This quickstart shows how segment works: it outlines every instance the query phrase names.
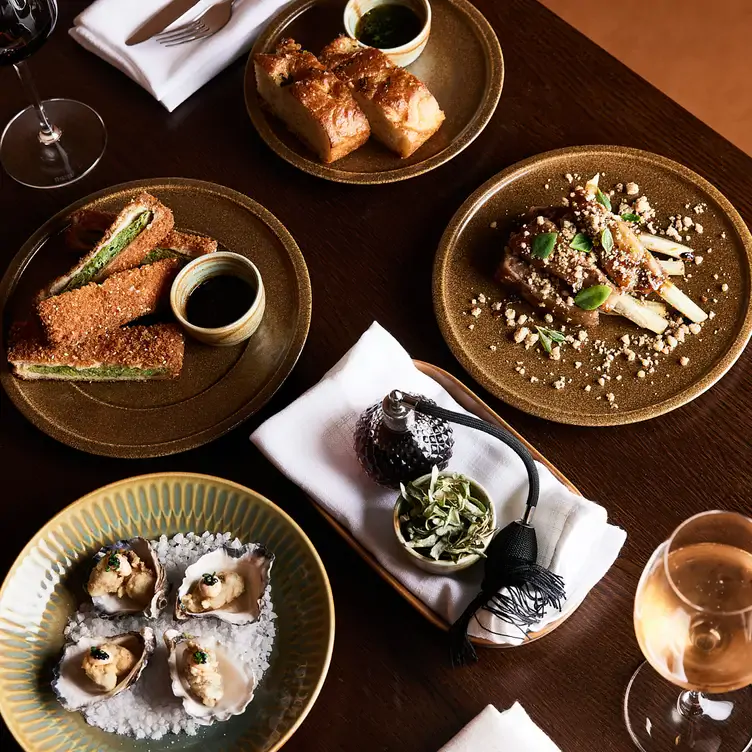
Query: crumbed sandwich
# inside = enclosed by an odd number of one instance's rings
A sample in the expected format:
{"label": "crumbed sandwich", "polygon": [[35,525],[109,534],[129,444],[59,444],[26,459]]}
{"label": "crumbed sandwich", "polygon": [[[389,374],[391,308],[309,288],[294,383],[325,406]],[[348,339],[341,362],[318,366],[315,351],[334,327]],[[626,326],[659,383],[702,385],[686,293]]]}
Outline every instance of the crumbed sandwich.
{"label": "crumbed sandwich", "polygon": [[139,381],[177,378],[181,372],[184,354],[184,339],[179,327],[173,324],[124,327],[73,346],[58,347],[47,344],[33,332],[34,324],[17,325],[11,333],[11,343],[8,353],[8,360],[15,375],[27,380],[120,381]]}
{"label": "crumbed sandwich", "polygon": [[100,284],[92,283],[40,301],[37,306],[37,312],[47,339],[53,345],[74,344],[91,337],[100,336],[142,316],[155,312],[161,301],[167,298],[171,284],[182,263],[177,259],[164,259],[153,263],[113,274]]}
{"label": "crumbed sandwich", "polygon": [[370,135],[368,120],[346,85],[323,65],[312,53],[305,51],[290,38],[279,43],[273,54],[254,54],[254,63],[258,93],[277,117],[326,163],[331,163],[347,155],[367,141]]}
{"label": "crumbed sandwich", "polygon": [[67,273],[54,281],[40,293],[40,299],[73,290],[92,282],[99,282],[114,273],[135,267],[142,263],[147,254],[155,248],[173,229],[174,221],[172,211],[148,193],[141,193],[125,206],[112,223],[96,246],[87,254]]}
{"label": "crumbed sandwich", "polygon": [[[101,240],[104,234],[116,218],[117,214],[91,209],[83,209],[73,214],[65,234],[66,245],[74,251],[89,251]],[[217,250],[218,244],[216,240],[207,236],[185,233],[172,229],[156,247],[148,252],[141,263],[150,263],[156,260],[173,257],[188,260]]]}
{"label": "crumbed sandwich", "polygon": [[435,133],[443,123],[445,116],[438,103],[425,84],[412,74],[391,62],[383,52],[371,47],[363,47],[357,41],[342,35],[325,47],[319,57],[325,66],[350,87],[356,100],[367,116],[373,135],[386,146],[404,158],[409,157]]}

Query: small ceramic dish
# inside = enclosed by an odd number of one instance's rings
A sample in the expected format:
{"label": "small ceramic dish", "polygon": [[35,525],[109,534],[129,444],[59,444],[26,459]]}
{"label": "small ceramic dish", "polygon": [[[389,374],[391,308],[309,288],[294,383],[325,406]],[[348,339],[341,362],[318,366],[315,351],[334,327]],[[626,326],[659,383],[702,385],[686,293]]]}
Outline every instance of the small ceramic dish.
{"label": "small ceramic dish", "polygon": [[[464,570],[478,562],[481,556],[477,554],[473,554],[463,557],[456,562],[444,560],[435,560],[422,554],[407,546],[407,542],[401,530],[400,516],[404,499],[400,496],[395,504],[393,516],[393,524],[396,537],[401,547],[417,567],[432,574],[450,574]],[[485,504],[491,513],[492,529],[495,533],[497,524],[496,513],[491,497],[484,487],[472,479],[468,478],[474,496]],[[425,474],[412,483],[418,486],[429,485],[431,478],[431,474]],[[450,476],[456,473],[448,471],[439,472],[439,477]],[[485,542],[484,548],[489,546],[494,534],[490,534]]]}
{"label": "small ceramic dish", "polygon": [[421,29],[417,35],[410,41],[400,46],[391,48],[378,48],[396,65],[403,67],[410,65],[421,55],[425,48],[430,34],[432,15],[430,3],[426,0],[349,0],[345,8],[343,16],[345,30],[349,37],[356,40],[362,46],[366,46],[359,41],[356,36],[357,27],[360,20],[365,14],[377,7],[385,5],[403,5],[414,11],[423,22]]}
{"label": "small ceramic dish", "polygon": [[[183,268],[173,282],[170,294],[170,303],[175,317],[188,334],[200,341],[213,346],[232,346],[250,338],[259,327],[265,310],[265,291],[260,273],[256,266],[246,257],[230,252],[216,252],[198,257]],[[213,328],[197,326],[189,322],[186,311],[189,297],[203,283],[210,279],[222,275],[236,276],[247,282],[255,292],[253,301],[247,311],[238,319],[224,326]]]}

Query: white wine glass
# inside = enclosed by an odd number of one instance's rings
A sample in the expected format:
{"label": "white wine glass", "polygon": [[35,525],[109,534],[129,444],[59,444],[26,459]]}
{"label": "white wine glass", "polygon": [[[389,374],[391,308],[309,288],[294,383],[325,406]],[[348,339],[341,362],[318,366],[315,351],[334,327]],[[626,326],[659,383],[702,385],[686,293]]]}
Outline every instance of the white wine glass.
{"label": "white wine glass", "polygon": [[644,752],[741,752],[752,749],[752,618],[752,520],[735,512],[711,511],[689,518],[654,552],[641,577],[635,598],[634,621],[637,639],[646,660],[637,670],[628,685],[624,703],[625,720],[630,734],[637,747]]}
{"label": "white wine glass", "polygon": [[99,162],[106,146],[106,129],[99,115],[89,106],[75,100],[58,98],[41,101],[25,59],[42,46],[54,29],[57,19],[57,6],[55,0],[0,0],[0,66],[10,65],[14,68],[31,104],[10,120],[0,137],[0,161],[8,174],[22,184],[36,188],[52,188],[69,184],[83,177]]}

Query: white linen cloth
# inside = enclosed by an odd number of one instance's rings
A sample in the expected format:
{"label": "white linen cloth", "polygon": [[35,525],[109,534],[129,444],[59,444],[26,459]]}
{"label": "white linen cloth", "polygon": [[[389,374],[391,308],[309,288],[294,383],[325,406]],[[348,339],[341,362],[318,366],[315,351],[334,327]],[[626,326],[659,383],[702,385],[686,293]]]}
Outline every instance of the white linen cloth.
{"label": "white linen cloth", "polygon": [[[129,47],[124,43],[143,23],[168,4],[169,0],[96,0],[77,16],[69,33],[82,46],[118,68],[148,91],[170,111],[174,109],[236,59],[246,53],[266,20],[289,0],[235,0],[232,18],[224,28],[212,36],[202,40],[172,47],[165,47],[153,39]],[[184,14],[170,28],[187,23],[217,0],[201,0],[198,4]]]}
{"label": "white linen cloth", "polygon": [[[393,529],[393,509],[398,494],[371,481],[359,465],[353,447],[353,433],[357,419],[366,407],[382,400],[393,388],[420,394],[449,409],[465,412],[436,381],[417,370],[405,349],[377,323],[373,324],[353,347],[314,387],[259,427],[250,438],[275,465],[345,526],[403,585],[448,622],[454,622],[479,589],[483,573],[483,563],[449,576],[429,574],[415,567],[398,544]],[[562,611],[571,613],[613,564],[625,540],[626,532],[607,523],[606,509],[569,491],[540,463],[540,498],[534,522],[539,546],[539,562],[564,578],[567,597]],[[485,487],[494,501],[499,528],[522,516],[528,488],[527,472],[518,456],[498,439],[469,428],[453,425],[455,445],[448,469],[464,473]],[[469,634],[511,644],[520,641],[520,632],[482,609],[470,623]],[[552,609],[534,629],[541,628],[561,615]]]}
{"label": "white linen cloth", "polygon": [[493,705],[489,705],[469,723],[449,742],[441,748],[438,752],[560,752],[559,748],[530,718],[522,706],[516,702],[512,707],[500,713]]}

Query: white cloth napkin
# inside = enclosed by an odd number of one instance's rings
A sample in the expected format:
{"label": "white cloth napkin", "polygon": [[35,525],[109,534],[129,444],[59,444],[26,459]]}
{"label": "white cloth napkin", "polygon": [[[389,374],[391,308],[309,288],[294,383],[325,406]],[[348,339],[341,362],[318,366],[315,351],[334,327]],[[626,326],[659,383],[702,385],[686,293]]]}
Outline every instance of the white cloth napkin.
{"label": "white cloth napkin", "polygon": [[[153,39],[128,47],[125,42],[142,24],[167,4],[170,0],[96,0],[76,17],[70,35],[85,48],[118,68],[148,91],[170,111],[174,109],[236,59],[247,52],[264,22],[289,0],[235,0],[232,18],[224,28],[212,36],[205,39],[173,47],[164,47]],[[202,0],[169,28],[188,22],[217,0]]]}
{"label": "white cloth napkin", "polygon": [[560,752],[559,748],[550,739],[531,719],[519,703],[515,703],[512,707],[501,713],[493,705],[489,705],[454,737],[451,741],[441,748],[438,752]]}
{"label": "white cloth napkin", "polygon": [[[397,493],[371,482],[359,465],[353,449],[353,430],[361,412],[397,388],[429,397],[445,408],[465,412],[436,381],[417,370],[407,352],[379,325],[374,322],[353,348],[314,387],[257,429],[250,438],[276,466],[344,525],[401,583],[448,622],[454,622],[479,589],[484,567],[480,564],[452,576],[432,575],[414,567],[395,539],[392,518]],[[573,611],[613,564],[627,536],[624,531],[607,523],[606,509],[569,491],[540,463],[540,498],[534,524],[538,534],[539,562],[564,577],[567,595],[564,613]],[[495,438],[469,428],[453,425],[455,444],[449,469],[464,473],[486,487],[495,503],[499,528],[520,517],[524,510],[528,485],[527,474],[518,456]],[[520,641],[520,633],[482,609],[476,616],[491,632],[472,620],[469,633],[506,644]],[[560,613],[552,609],[536,629],[558,618]]]}

